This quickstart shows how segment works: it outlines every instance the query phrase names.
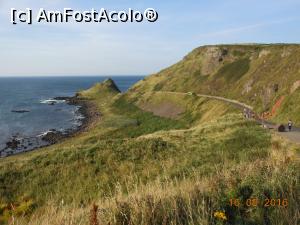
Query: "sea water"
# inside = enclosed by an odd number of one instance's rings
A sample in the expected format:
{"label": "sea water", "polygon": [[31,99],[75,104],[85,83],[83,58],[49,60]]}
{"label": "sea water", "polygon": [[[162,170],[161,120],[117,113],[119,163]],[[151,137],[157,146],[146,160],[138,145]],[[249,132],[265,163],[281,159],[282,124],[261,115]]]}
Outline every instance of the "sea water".
{"label": "sea water", "polygon": [[[77,91],[87,89],[97,82],[101,82],[109,77],[100,76],[88,77],[83,77],[0,77],[0,150],[5,148],[7,141],[13,137],[24,138],[36,137],[50,130],[54,130],[61,131],[73,129],[80,125],[81,116],[78,111],[78,107],[67,104],[63,101],[52,102],[55,97],[69,97],[74,96]],[[141,76],[113,76],[112,78],[115,82],[121,91],[125,91],[135,83],[144,78]]]}

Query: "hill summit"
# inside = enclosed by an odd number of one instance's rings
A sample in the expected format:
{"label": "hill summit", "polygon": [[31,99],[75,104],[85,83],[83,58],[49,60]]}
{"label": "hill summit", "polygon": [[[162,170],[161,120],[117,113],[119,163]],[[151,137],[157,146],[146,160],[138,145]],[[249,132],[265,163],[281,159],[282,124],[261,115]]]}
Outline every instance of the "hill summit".
{"label": "hill summit", "polygon": [[77,95],[80,97],[91,99],[100,98],[98,97],[104,98],[108,98],[112,97],[121,92],[113,80],[109,78],[100,83],[96,83],[95,85],[88,89],[83,91],[80,91]]}
{"label": "hill summit", "polygon": [[114,81],[110,78],[109,78],[105,80],[104,80],[102,84],[104,86],[113,91],[117,92],[121,92]]}
{"label": "hill summit", "polygon": [[[258,109],[268,110],[276,100],[276,116],[297,116],[299,112],[298,104],[300,97],[298,80],[300,49],[299,45],[224,45],[222,46],[207,46],[196,49],[177,64],[138,83],[127,92],[122,94],[111,79],[96,84],[88,90],[79,92],[76,97],[87,105],[87,118],[91,120],[87,129],[56,144],[34,151],[5,158],[0,160],[0,225],[9,223],[29,225],[59,224],[64,225],[109,224],[113,225],[128,224],[150,225],[171,224],[177,225],[216,224],[244,225],[263,224],[298,224],[298,208],[299,172],[299,147],[252,121],[243,118],[240,108],[226,102],[201,96],[201,93],[227,97],[249,103]],[[278,97],[282,101],[278,105]],[[278,117],[272,119],[283,119]]]}
{"label": "hill summit", "polygon": [[267,115],[271,119],[279,121],[285,121],[290,118],[300,124],[300,118],[299,114],[300,108],[296,102],[300,99],[300,45],[294,44],[250,44],[248,45],[226,45],[204,46],[197,48],[190,53],[179,62],[172,66],[137,83],[130,91],[132,93],[136,92],[143,93],[151,91],[163,91],[194,92],[200,94],[207,94],[220,96],[238,100],[253,106],[260,114]]}

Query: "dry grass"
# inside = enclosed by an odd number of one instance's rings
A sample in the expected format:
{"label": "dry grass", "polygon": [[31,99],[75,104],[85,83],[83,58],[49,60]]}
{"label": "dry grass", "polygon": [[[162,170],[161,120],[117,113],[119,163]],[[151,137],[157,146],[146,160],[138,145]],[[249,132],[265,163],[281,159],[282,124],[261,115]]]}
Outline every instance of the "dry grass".
{"label": "dry grass", "polygon": [[[9,224],[20,225],[85,225],[89,224],[132,225],[198,225],[223,224],[223,219],[214,215],[224,215],[228,224],[263,225],[263,224],[288,225],[297,224],[298,215],[298,189],[299,147],[286,142],[278,137],[272,136],[253,122],[243,120],[241,115],[234,113],[223,116],[228,110],[227,106],[214,106],[213,101],[205,101],[200,98],[190,100],[191,97],[180,99],[179,103],[185,103],[193,121],[188,121],[183,117],[177,121],[162,119],[141,111],[120,96],[111,95],[110,101],[93,92],[87,94],[87,98],[94,98],[104,116],[89,132],[46,149],[21,156],[12,157],[1,162],[1,179],[7,179],[6,185],[11,185],[11,189],[4,189],[13,197],[16,192],[8,192],[14,189],[23,194],[30,193],[40,200],[38,209],[30,216],[12,218]],[[283,197],[289,199],[289,208],[276,208],[267,210],[262,207],[251,209],[243,205],[238,209],[229,206],[229,198],[244,198],[245,190],[251,191],[251,197],[264,198],[266,193],[274,198]]]}
{"label": "dry grass", "polygon": [[[31,217],[29,222],[18,220],[11,224],[21,225],[25,224],[30,225],[85,225],[89,223],[93,225],[99,221],[99,225],[104,224],[116,225],[125,224],[139,225],[158,224],[178,224],[205,225],[221,223],[220,219],[213,217],[215,212],[225,212],[226,218],[230,219],[232,216],[228,207],[229,198],[238,193],[238,187],[244,187],[250,185],[253,189],[253,195],[262,199],[261,192],[265,187],[271,192],[280,192],[283,196],[289,200],[289,208],[278,207],[269,212],[266,220],[262,206],[255,209],[245,208],[248,211],[247,218],[241,218],[240,212],[235,211],[239,216],[236,215],[235,220],[243,220],[245,224],[252,224],[251,220],[257,222],[254,224],[265,224],[267,219],[272,225],[283,224],[287,225],[297,224],[298,218],[298,198],[295,171],[291,169],[286,169],[297,165],[297,146],[290,147],[290,144],[279,138],[274,136],[269,151],[269,157],[262,159],[258,159],[252,162],[242,163],[232,166],[232,162],[225,162],[223,167],[217,170],[213,176],[209,177],[203,177],[195,170],[192,175],[180,180],[161,177],[151,183],[144,185],[140,185],[138,179],[129,181],[125,188],[120,186],[113,197],[103,198],[99,199],[96,203],[99,209],[95,206],[78,208],[64,205],[56,206],[53,202],[38,211]],[[264,185],[259,182],[264,181]]]}

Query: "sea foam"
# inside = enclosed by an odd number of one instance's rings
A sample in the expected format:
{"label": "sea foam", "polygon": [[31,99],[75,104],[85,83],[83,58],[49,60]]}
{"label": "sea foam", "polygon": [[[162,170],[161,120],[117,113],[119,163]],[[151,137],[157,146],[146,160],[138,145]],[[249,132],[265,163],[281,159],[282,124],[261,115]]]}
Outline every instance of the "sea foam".
{"label": "sea foam", "polygon": [[46,100],[41,100],[40,103],[43,104],[52,104],[65,103],[65,100],[58,100],[52,99],[48,99]]}

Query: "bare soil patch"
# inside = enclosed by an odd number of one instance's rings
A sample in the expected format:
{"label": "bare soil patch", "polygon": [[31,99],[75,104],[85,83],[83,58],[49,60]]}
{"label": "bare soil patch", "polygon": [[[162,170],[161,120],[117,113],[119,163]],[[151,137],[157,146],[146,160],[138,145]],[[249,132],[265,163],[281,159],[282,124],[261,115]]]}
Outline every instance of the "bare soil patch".
{"label": "bare soil patch", "polygon": [[166,118],[177,119],[179,118],[181,114],[185,112],[185,110],[184,108],[177,105],[175,103],[169,102],[166,101],[159,104],[143,103],[145,104],[140,105],[140,108],[144,110],[145,111],[151,112],[155,115]]}

